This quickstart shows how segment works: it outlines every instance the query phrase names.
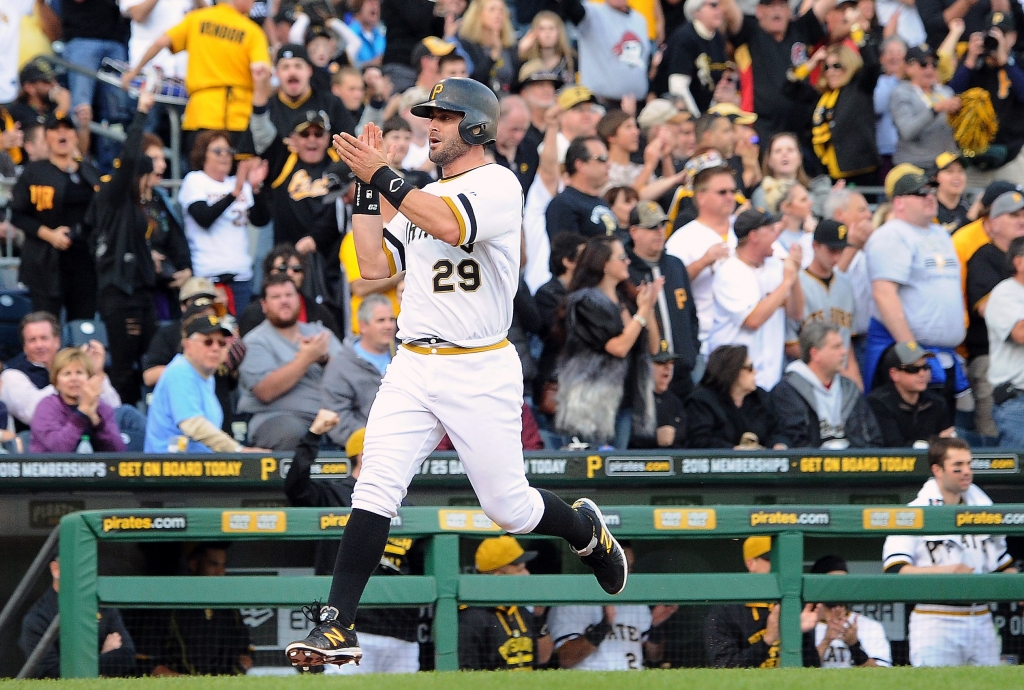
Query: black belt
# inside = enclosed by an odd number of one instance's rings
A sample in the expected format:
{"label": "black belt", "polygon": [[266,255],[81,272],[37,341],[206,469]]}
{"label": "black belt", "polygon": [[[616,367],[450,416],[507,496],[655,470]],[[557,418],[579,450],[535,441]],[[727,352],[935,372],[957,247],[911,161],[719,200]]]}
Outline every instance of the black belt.
{"label": "black belt", "polygon": [[1010,382],[1006,382],[997,386],[993,390],[993,400],[996,405],[1000,405],[1023,394],[1024,390],[1017,388]]}

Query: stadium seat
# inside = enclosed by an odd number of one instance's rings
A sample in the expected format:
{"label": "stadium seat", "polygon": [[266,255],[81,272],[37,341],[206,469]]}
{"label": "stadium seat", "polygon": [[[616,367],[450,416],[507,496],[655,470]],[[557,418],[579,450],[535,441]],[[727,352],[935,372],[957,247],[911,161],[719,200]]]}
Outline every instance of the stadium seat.
{"label": "stadium seat", "polygon": [[20,338],[19,327],[21,319],[31,311],[31,303],[26,290],[0,290],[0,360],[5,361],[17,355],[22,349]]}
{"label": "stadium seat", "polygon": [[72,321],[65,324],[62,334],[62,345],[66,347],[78,347],[85,344],[94,339],[99,341],[104,347],[109,349],[109,342],[105,325],[100,319],[83,319]]}

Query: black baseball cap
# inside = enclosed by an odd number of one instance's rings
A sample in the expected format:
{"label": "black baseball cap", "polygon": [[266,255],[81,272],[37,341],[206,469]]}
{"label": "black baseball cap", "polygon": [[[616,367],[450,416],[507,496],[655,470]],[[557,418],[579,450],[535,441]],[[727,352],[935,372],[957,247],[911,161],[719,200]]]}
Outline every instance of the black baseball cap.
{"label": "black baseball cap", "polygon": [[850,572],[847,563],[842,557],[834,555],[828,555],[820,558],[813,564],[810,572],[814,574],[826,574],[836,571]]}
{"label": "black baseball cap", "polygon": [[218,316],[208,314],[196,316],[183,322],[184,337],[188,338],[196,334],[200,334],[205,335],[219,332],[226,336],[232,335],[231,331],[226,327]]}
{"label": "black baseball cap", "polygon": [[75,130],[75,123],[68,112],[60,110],[54,110],[47,115],[44,124],[44,129],[49,130],[56,129],[62,125]]}
{"label": "black baseball cap", "polygon": [[1008,12],[995,11],[990,13],[986,18],[986,26],[993,28],[998,28],[1004,32],[1015,31],[1015,22],[1012,14]]}
{"label": "black baseball cap", "polygon": [[926,174],[924,170],[914,165],[907,163],[903,163],[894,167],[886,176],[884,184],[888,198],[893,199],[900,196],[916,195],[923,189],[934,186],[930,176]]}
{"label": "black baseball cap", "polygon": [[997,180],[989,184],[985,189],[982,195],[981,200],[982,205],[986,210],[991,208],[992,205],[998,197],[1007,192],[1022,191],[1022,187],[1009,181]]}
{"label": "black baseball cap", "polygon": [[289,59],[294,58],[301,59],[311,65],[307,50],[304,46],[296,44],[286,44],[280,48],[276,56],[275,65],[283,59]]}
{"label": "black baseball cap", "polygon": [[905,60],[906,63],[914,62],[921,63],[928,58],[936,59],[936,52],[928,43],[923,43],[919,45],[909,48],[906,53]]}
{"label": "black baseball cap", "polygon": [[660,344],[660,349],[658,353],[652,356],[651,361],[656,364],[672,362],[679,360],[681,356],[671,351],[666,340],[662,340]]}
{"label": "black baseball cap", "polygon": [[832,249],[844,249],[849,246],[848,237],[848,230],[847,226],[832,219],[822,219],[816,226],[813,236],[813,241],[824,245]]}
{"label": "black baseball cap", "polygon": [[297,133],[301,133],[310,127],[317,126],[326,131],[330,130],[329,129],[328,123],[323,113],[319,111],[307,110],[304,119],[296,124],[293,131]]}
{"label": "black baseball cap", "polygon": [[44,82],[48,83],[56,81],[57,74],[49,62],[41,58],[36,58],[27,63],[21,70],[19,74],[19,80],[22,85],[30,83]]}
{"label": "black baseball cap", "polygon": [[334,34],[329,31],[325,25],[319,23],[310,25],[306,31],[304,37],[304,44],[307,45],[317,38],[326,38],[334,40],[335,38]]}
{"label": "black baseball cap", "polygon": [[780,216],[758,209],[751,209],[743,212],[737,217],[734,223],[734,233],[738,241],[744,239],[753,231],[766,226],[774,224],[780,220]]}

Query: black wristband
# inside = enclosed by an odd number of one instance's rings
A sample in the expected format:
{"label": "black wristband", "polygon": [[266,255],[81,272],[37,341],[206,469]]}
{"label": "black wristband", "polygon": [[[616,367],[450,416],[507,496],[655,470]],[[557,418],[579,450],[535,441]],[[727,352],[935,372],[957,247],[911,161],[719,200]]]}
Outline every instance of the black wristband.
{"label": "black wristband", "polygon": [[859,641],[849,646],[852,663],[856,666],[860,666],[864,664],[869,660],[869,656],[867,654],[862,648]]}
{"label": "black wristband", "polygon": [[387,166],[383,166],[374,173],[370,183],[392,206],[395,210],[399,210],[404,198],[415,188]]}
{"label": "black wristband", "polygon": [[361,215],[380,216],[380,208],[379,195],[377,190],[369,185],[357,180],[355,186],[355,191],[352,208],[352,216]]}
{"label": "black wristband", "polygon": [[583,637],[594,647],[599,647],[613,627],[606,621],[603,620],[599,623],[588,627],[585,632]]}

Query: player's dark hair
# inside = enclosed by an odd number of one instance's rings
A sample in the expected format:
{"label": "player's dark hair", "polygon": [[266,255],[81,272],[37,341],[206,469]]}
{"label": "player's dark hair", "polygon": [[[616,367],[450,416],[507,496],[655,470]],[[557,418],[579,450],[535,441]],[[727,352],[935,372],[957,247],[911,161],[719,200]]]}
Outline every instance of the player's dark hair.
{"label": "player's dark hair", "polygon": [[411,132],[411,126],[405,119],[397,115],[396,115],[384,121],[382,128],[382,137],[396,131],[404,131]]}
{"label": "player's dark hair", "polygon": [[1016,275],[1017,272],[1014,263],[1014,261],[1017,257],[1024,256],[1024,237],[1019,237],[1012,240],[1009,245],[1006,258],[1008,271],[1012,275]]}
{"label": "player's dark hair", "polygon": [[698,118],[695,123],[695,137],[699,146],[704,135],[713,128],[716,122],[722,119],[728,119],[721,115],[710,113],[705,113]]}
{"label": "player's dark hair", "polygon": [[845,559],[836,555],[827,555],[818,559],[812,566],[810,572],[813,574],[826,574],[836,571],[840,571],[849,572],[849,568]]}
{"label": "player's dark hair", "polygon": [[748,357],[748,348],[744,345],[724,345],[718,347],[709,354],[706,369],[700,382],[701,386],[708,388],[724,396],[728,396]]}
{"label": "player's dark hair", "polygon": [[575,261],[580,253],[580,246],[586,243],[587,239],[579,233],[563,231],[554,235],[551,241],[549,263],[549,269],[553,276],[559,277],[565,274],[567,270],[563,262],[564,260]]}
{"label": "player's dark hair", "polygon": [[60,326],[55,316],[49,312],[43,311],[36,311],[30,313],[23,317],[19,325],[19,337],[23,346],[25,341],[24,334],[24,330],[29,324],[46,322],[50,324],[54,337],[60,337]]}
{"label": "player's dark hair", "polygon": [[192,551],[188,555],[187,561],[195,561],[200,559],[212,551],[226,551],[230,546],[230,542],[201,542],[194,547]]}
{"label": "player's dark hair", "polygon": [[955,449],[970,451],[970,446],[966,441],[960,438],[950,438],[934,436],[928,440],[928,452],[927,456],[930,467],[935,466],[943,467],[945,461],[950,450]]}
{"label": "player's dark hair", "polygon": [[577,137],[571,141],[565,155],[564,165],[567,174],[572,175],[577,171],[577,164],[588,162],[591,158],[590,151],[586,143],[592,141],[603,143],[601,139],[595,135]]}
{"label": "player's dark hair", "polygon": [[23,127],[23,141],[29,141],[34,138],[36,132],[40,130],[44,130],[44,124],[36,120],[32,120]]}
{"label": "player's dark hair", "polygon": [[189,161],[190,165],[193,170],[203,170],[206,159],[207,150],[216,139],[223,138],[231,147],[231,134],[223,130],[204,130],[197,135],[191,151],[189,155]]}
{"label": "player's dark hair", "polygon": [[292,285],[298,293],[298,288],[292,278],[285,273],[274,273],[264,278],[261,290],[261,299],[266,299],[267,291],[269,287],[287,284]]}

